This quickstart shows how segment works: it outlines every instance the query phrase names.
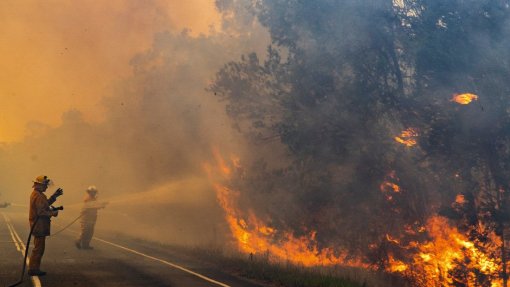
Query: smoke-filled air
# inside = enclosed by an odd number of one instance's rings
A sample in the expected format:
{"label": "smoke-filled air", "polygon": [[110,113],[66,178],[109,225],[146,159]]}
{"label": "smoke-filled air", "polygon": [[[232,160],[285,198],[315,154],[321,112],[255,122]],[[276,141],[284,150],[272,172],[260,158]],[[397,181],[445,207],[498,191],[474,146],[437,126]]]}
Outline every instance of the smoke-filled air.
{"label": "smoke-filled air", "polygon": [[[1,4],[7,38],[0,41],[0,52],[8,65],[0,75],[2,101],[0,130],[0,203],[7,202],[9,211],[26,214],[33,178],[42,174],[50,176],[54,188],[63,188],[61,223],[69,222],[79,214],[87,186],[96,185],[99,199],[109,202],[97,220],[97,233],[103,230],[163,244],[214,249],[249,260],[261,260],[277,266],[294,266],[324,274],[342,274],[355,286],[475,286],[508,287],[510,225],[510,1],[504,0],[198,0],[183,4],[179,1],[113,1],[104,8],[94,2],[40,4],[38,9],[13,2]],[[339,286],[281,282],[277,286]],[[32,40],[20,40],[20,33],[33,35]]]}

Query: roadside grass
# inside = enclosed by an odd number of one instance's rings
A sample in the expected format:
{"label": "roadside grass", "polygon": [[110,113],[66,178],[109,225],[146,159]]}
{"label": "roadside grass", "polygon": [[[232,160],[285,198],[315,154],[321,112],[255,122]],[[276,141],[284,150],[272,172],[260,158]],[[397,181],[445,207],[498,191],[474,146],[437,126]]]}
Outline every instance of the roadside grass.
{"label": "roadside grass", "polygon": [[277,287],[410,287],[409,283],[402,278],[376,271],[359,268],[341,266],[325,267],[327,266],[307,267],[298,265],[287,262],[278,262],[271,259],[269,254],[249,255],[216,246],[189,246],[175,245],[127,236],[138,242],[160,247],[177,253],[220,269],[224,272],[259,283],[266,286]]}
{"label": "roadside grass", "polygon": [[403,287],[407,284],[400,278],[374,271],[358,268],[340,266],[328,267],[323,266],[313,267],[307,267],[293,264],[289,262],[278,262],[271,260],[269,254],[259,255],[248,255],[236,252],[225,252],[223,249],[202,247],[185,248],[194,257],[215,265],[223,267],[222,269],[241,277],[264,283],[270,286],[295,287],[394,287],[396,286]]}
{"label": "roadside grass", "polygon": [[279,286],[312,287],[331,287],[335,286],[342,287],[357,287],[366,286],[366,284],[354,282],[350,279],[338,277],[331,274],[326,274],[318,270],[287,264],[277,264],[262,260],[255,259],[251,260],[237,258],[223,258],[222,261],[223,266],[227,265],[230,270],[235,272],[240,276],[255,280],[264,282]]}

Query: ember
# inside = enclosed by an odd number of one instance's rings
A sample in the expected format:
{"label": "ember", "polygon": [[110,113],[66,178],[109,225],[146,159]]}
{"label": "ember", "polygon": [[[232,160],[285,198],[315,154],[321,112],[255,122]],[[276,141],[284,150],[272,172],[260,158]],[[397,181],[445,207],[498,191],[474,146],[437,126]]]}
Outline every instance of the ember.
{"label": "ember", "polygon": [[401,192],[401,188],[400,187],[396,182],[398,182],[398,179],[394,171],[392,171],[386,176],[385,181],[383,181],[380,185],[380,190],[386,197],[387,201],[392,201],[394,195],[399,193]]}
{"label": "ember", "polygon": [[469,103],[473,102],[471,101],[478,100],[478,96],[474,94],[470,93],[465,93],[463,94],[454,94],[452,99],[450,100],[463,105],[471,104]]}
{"label": "ember", "polygon": [[417,131],[413,128],[409,128],[405,130],[400,134],[401,135],[395,137],[394,140],[408,147],[411,147],[417,144],[416,138],[418,135]]}

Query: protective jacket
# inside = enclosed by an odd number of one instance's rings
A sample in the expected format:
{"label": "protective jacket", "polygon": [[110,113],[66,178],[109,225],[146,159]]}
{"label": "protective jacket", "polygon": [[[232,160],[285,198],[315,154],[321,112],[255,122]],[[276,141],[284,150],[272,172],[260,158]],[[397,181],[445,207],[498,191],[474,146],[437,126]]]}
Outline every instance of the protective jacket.
{"label": "protective jacket", "polygon": [[83,224],[90,225],[94,225],[97,219],[97,217],[98,209],[103,208],[104,208],[104,203],[102,203],[98,202],[96,198],[88,195],[84,198],[84,203],[83,207],[81,211],[81,223]]}
{"label": "protective jacket", "polygon": [[93,236],[94,232],[95,225],[97,218],[98,209],[105,207],[106,203],[102,203],[98,202],[96,197],[90,194],[85,197],[83,207],[81,213],[81,231],[79,237],[75,243],[77,248],[91,249],[90,242]]}
{"label": "protective jacket", "polygon": [[50,205],[55,202],[56,198],[52,196],[48,199],[43,193],[38,191],[34,189],[31,195],[30,199],[30,203],[29,218],[30,226],[33,226],[36,221],[37,217],[39,217],[35,226],[33,230],[33,236],[37,237],[48,236],[50,235],[50,226],[51,222],[50,217],[53,216],[54,212],[50,210]]}

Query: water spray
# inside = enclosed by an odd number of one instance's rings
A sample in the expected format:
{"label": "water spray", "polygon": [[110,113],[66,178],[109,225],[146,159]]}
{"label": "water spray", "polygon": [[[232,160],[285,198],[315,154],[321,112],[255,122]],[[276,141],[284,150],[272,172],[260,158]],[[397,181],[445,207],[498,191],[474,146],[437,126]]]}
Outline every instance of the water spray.
{"label": "water spray", "polygon": [[26,204],[13,203],[9,203],[8,202],[9,206],[15,207],[19,207],[28,208],[28,205]]}

